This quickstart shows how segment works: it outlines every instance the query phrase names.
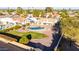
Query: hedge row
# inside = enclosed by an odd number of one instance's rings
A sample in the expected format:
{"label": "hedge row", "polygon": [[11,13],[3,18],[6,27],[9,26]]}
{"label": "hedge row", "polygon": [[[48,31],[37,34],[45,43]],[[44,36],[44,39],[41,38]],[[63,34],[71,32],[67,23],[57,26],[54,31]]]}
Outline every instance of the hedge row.
{"label": "hedge row", "polygon": [[18,25],[15,26],[13,26],[13,27],[1,30],[0,31],[1,32],[5,32],[16,29],[16,30],[22,27]]}

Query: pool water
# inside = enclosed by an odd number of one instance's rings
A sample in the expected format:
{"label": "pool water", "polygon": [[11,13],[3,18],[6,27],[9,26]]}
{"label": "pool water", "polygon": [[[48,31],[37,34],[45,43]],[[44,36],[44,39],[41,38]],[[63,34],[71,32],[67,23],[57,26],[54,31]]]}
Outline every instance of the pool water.
{"label": "pool water", "polygon": [[28,29],[35,30],[41,30],[45,28],[43,27],[31,27]]}
{"label": "pool water", "polygon": [[5,27],[4,26],[0,26],[0,30],[3,30]]}

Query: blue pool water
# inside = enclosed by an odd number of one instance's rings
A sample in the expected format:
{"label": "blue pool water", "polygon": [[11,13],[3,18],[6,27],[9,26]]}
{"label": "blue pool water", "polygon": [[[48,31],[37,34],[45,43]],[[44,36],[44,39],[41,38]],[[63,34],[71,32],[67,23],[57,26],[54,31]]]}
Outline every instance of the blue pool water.
{"label": "blue pool water", "polygon": [[31,27],[28,29],[35,30],[40,30],[45,28],[43,27]]}
{"label": "blue pool water", "polygon": [[0,26],[0,30],[4,29],[4,26]]}

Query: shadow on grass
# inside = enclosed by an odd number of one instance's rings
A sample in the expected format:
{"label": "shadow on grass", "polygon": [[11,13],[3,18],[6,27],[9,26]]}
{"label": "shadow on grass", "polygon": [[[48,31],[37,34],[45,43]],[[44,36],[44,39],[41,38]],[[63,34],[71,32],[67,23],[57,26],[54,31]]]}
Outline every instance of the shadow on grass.
{"label": "shadow on grass", "polygon": [[12,38],[15,38],[18,43],[20,41],[18,40],[22,37],[11,34],[3,32],[0,32],[0,34],[8,36]]}
{"label": "shadow on grass", "polygon": [[59,34],[54,34],[56,35],[51,35],[54,37],[54,41],[52,38],[52,42],[50,46],[50,47],[45,46],[40,43],[36,43],[30,42],[26,45],[32,46],[32,47],[41,49],[43,51],[54,51],[54,49],[57,44],[59,40],[60,36]]}

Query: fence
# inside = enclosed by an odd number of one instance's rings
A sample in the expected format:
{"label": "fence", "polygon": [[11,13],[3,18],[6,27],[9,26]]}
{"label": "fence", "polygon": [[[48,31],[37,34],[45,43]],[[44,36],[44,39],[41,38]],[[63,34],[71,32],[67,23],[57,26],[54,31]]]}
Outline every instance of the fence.
{"label": "fence", "polygon": [[62,33],[61,37],[60,37],[58,42],[54,49],[54,51],[57,51],[57,49],[63,36],[63,35]]}

